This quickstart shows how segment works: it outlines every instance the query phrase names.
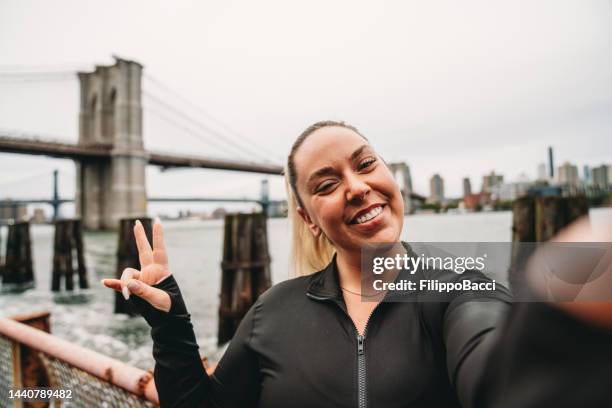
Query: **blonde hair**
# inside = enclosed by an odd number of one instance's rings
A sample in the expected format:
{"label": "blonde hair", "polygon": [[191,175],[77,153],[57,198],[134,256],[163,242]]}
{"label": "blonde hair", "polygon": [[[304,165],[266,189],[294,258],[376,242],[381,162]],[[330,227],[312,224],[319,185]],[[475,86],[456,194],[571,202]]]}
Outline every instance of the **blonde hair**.
{"label": "blonde hair", "polygon": [[290,151],[284,173],[288,204],[288,216],[292,231],[292,254],[294,272],[296,276],[309,275],[325,268],[332,259],[335,249],[332,243],[324,233],[315,237],[297,211],[298,207],[304,207],[297,190],[297,175],[294,157],[298,149],[307,137],[318,129],[335,126],[350,129],[367,140],[355,127],[340,121],[320,121],[306,128],[295,141]]}

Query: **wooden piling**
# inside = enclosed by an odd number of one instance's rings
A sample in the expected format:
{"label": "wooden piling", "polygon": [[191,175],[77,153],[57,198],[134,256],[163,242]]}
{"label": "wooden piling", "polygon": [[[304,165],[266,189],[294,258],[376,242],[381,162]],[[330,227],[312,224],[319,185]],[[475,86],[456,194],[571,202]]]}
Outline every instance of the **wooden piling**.
{"label": "wooden piling", "polygon": [[[19,349],[20,354],[19,359],[20,366],[19,373],[22,386],[28,388],[50,387],[49,375],[41,359],[37,350],[22,345]],[[43,331],[47,333],[51,333],[50,326],[50,313],[46,311],[41,312],[37,312],[24,315],[12,316],[11,319]],[[23,403],[24,408],[45,408],[49,406],[48,402],[42,401],[31,401]]]}
{"label": "wooden piling", "polygon": [[55,232],[54,239],[54,250],[51,291],[61,291],[61,279],[64,278],[66,290],[72,291],[74,288],[74,275],[75,269],[78,274],[79,280],[79,288],[84,289],[89,287],[84,257],[84,250],[82,234],[82,224],[80,219],[63,219],[54,221]]}
{"label": "wooden piling", "polygon": [[29,222],[23,221],[18,222],[12,222],[8,224],[8,229],[5,260],[5,264],[3,269],[2,280],[2,285],[29,285],[34,283],[34,276],[30,235],[30,226]]}
{"label": "wooden piling", "polygon": [[[124,269],[130,267],[140,270],[141,268],[134,234],[133,230],[136,220],[140,220],[144,228],[147,238],[152,245],[152,222],[151,218],[144,217],[140,218],[128,218],[120,220],[119,235],[119,239],[117,251],[117,261],[116,278],[120,279]],[[121,293],[115,291],[115,313],[119,313],[131,315],[136,315],[137,313],[131,306],[131,304],[124,299]]]}
{"label": "wooden piling", "polygon": [[567,225],[584,215],[588,215],[588,202],[585,196],[562,197],[558,196],[530,196],[516,199],[513,204],[512,249],[511,266],[509,272],[509,280],[512,290],[517,289],[523,279],[522,273],[527,260],[536,247],[536,243],[548,241]]}
{"label": "wooden piling", "polygon": [[226,214],[224,233],[223,260],[221,264],[222,276],[219,314],[218,341],[219,346],[232,338],[241,320],[260,294],[271,286],[270,258],[268,249],[267,232],[267,217],[264,213],[248,214]]}
{"label": "wooden piling", "polygon": [[513,206],[513,214],[512,237],[513,242],[535,242],[535,197],[529,196],[525,196],[514,201]]}

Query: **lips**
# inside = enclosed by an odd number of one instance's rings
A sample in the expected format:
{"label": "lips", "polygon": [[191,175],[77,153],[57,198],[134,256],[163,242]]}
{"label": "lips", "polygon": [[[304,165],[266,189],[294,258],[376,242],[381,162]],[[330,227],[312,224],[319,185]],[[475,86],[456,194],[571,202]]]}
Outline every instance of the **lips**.
{"label": "lips", "polygon": [[382,213],[385,204],[377,203],[363,209],[357,212],[351,219],[350,224],[361,224],[366,222],[376,217]]}

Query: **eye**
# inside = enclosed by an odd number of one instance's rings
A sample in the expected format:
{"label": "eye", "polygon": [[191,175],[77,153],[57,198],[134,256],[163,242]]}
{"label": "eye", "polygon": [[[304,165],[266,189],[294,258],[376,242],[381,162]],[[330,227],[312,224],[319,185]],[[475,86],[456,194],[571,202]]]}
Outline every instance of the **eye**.
{"label": "eye", "polygon": [[329,191],[330,189],[334,184],[334,182],[330,180],[331,181],[326,181],[322,183],[315,189],[315,193],[323,193]]}
{"label": "eye", "polygon": [[369,167],[374,163],[376,162],[376,159],[372,158],[369,158],[365,159],[361,162],[360,162],[358,166],[358,170],[363,170]]}

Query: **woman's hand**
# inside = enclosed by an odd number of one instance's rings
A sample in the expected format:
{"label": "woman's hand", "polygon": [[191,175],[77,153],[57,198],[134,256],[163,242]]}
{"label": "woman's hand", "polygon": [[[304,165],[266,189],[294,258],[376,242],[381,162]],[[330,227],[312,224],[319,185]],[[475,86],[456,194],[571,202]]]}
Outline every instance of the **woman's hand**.
{"label": "woman's hand", "polygon": [[123,272],[120,280],[116,279],[103,279],[101,283],[108,287],[120,291],[127,300],[131,293],[138,296],[146,301],[156,308],[163,311],[168,312],[171,307],[171,300],[169,295],[165,291],[151,286],[157,284],[166,278],[171,275],[168,265],[168,260],[163,237],[163,230],[160,222],[157,218],[153,225],[153,250],[150,245],[141,222],[137,220],[134,227],[134,233],[140,260],[141,270],[130,268],[126,268]]}
{"label": "woman's hand", "polygon": [[[569,252],[562,257],[558,256],[545,256],[538,262],[538,256],[543,256],[536,251],[533,267],[528,270],[528,277],[531,288],[539,295],[561,309],[585,321],[612,329],[612,246],[612,225],[609,219],[603,222],[607,224],[596,230],[592,229],[588,218],[582,218],[567,227],[551,240],[552,244],[559,243],[583,243],[602,244],[595,248],[604,248],[605,253],[594,258]],[[557,274],[544,274],[539,265],[544,265],[546,269],[556,270]],[[557,247],[552,253],[558,255],[565,248]],[[567,250],[572,250],[570,245]]]}

